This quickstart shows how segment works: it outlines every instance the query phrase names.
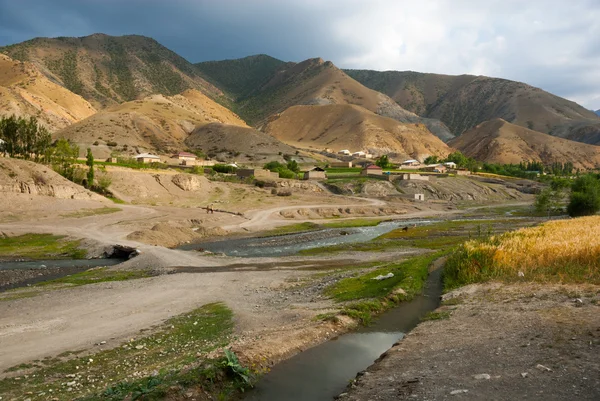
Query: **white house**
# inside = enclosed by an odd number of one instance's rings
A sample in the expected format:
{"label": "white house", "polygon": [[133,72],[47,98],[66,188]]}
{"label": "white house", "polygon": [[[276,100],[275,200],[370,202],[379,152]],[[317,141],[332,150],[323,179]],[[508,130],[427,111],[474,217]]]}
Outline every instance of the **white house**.
{"label": "white house", "polygon": [[351,155],[351,152],[349,150],[345,149],[344,150],[340,150],[338,153],[338,154],[345,155]]}
{"label": "white house", "polygon": [[413,159],[409,159],[401,163],[402,166],[419,166],[421,163],[417,160]]}
{"label": "white house", "polygon": [[444,162],[446,163],[442,163],[447,167],[453,169],[455,169],[457,167],[456,163],[452,162]]}
{"label": "white house", "polygon": [[352,153],[352,155],[353,157],[357,157],[362,158],[366,156],[366,153],[363,151],[359,151]]}
{"label": "white house", "polygon": [[160,158],[159,156],[147,153],[143,153],[136,156],[135,157],[138,162],[145,163],[160,163]]}

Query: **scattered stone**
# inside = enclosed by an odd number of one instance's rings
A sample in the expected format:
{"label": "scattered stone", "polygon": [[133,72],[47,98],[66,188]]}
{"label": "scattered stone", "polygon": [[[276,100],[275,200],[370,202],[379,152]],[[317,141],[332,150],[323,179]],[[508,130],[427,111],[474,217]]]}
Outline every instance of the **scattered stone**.
{"label": "scattered stone", "polygon": [[103,345],[107,343],[106,341],[102,341],[101,340],[100,345]]}
{"label": "scattered stone", "polygon": [[454,390],[450,392],[450,395],[455,395],[467,393],[469,390],[464,389],[460,389],[458,390]]}
{"label": "scattered stone", "polygon": [[70,387],[75,385],[76,383],[76,381],[70,381],[72,382],[67,382],[66,385]]}
{"label": "scattered stone", "polygon": [[478,374],[474,375],[474,378],[478,380],[490,380],[491,378],[492,377],[488,374]]}
{"label": "scattered stone", "polygon": [[553,371],[551,369],[543,365],[539,364],[535,366],[537,367],[536,368],[541,371],[545,371],[549,372]]}
{"label": "scattered stone", "polygon": [[573,299],[575,300],[573,301],[576,307],[580,307],[583,306],[583,300],[580,298],[575,298],[577,299]]}
{"label": "scattered stone", "polygon": [[526,378],[528,377],[528,373],[527,372],[523,372],[522,374],[521,372],[521,376],[522,378]]}
{"label": "scattered stone", "polygon": [[135,346],[135,349],[140,350],[144,348],[143,345],[139,345]]}
{"label": "scattered stone", "polygon": [[521,271],[518,272],[518,277],[524,277],[524,273]]}

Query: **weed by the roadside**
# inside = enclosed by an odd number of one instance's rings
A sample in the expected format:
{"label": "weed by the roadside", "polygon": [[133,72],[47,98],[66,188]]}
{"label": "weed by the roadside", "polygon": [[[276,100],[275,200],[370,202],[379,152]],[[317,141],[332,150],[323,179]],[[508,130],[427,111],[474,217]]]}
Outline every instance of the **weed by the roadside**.
{"label": "weed by the roadside", "polygon": [[78,248],[81,242],[77,240],[73,241],[67,240],[65,236],[54,235],[50,234],[25,234],[20,236],[0,238],[0,258],[16,258],[39,259],[78,259],[85,258],[87,251]]}
{"label": "weed by the roadside", "polygon": [[233,325],[231,310],[221,303],[206,305],[193,311],[170,319],[148,336],[142,336],[110,349],[88,354],[65,354],[53,362],[35,364],[20,376],[0,380],[0,394],[8,399],[16,399],[27,392],[51,394],[52,398],[60,401],[78,399],[88,400],[161,399],[169,392],[177,392],[198,385],[215,395],[224,390],[236,392],[242,384],[228,381],[222,367],[222,362],[204,358],[207,353],[228,344]]}

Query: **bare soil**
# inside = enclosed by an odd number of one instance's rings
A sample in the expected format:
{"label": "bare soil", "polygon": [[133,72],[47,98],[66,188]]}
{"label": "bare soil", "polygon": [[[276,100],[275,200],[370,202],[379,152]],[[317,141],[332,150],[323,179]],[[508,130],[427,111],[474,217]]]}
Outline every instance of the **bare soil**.
{"label": "bare soil", "polygon": [[339,400],[427,400],[450,399],[489,400],[596,400],[600,398],[600,286],[574,286],[518,284],[512,285],[486,284],[463,287],[444,296],[446,305],[437,310],[442,318],[422,323],[365,372],[361,373]]}

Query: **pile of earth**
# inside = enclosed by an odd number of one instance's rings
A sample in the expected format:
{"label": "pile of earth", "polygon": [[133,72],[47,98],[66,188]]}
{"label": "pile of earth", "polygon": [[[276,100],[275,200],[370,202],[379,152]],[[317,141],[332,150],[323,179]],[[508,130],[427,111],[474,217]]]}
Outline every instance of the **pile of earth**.
{"label": "pile of earth", "polygon": [[209,237],[224,236],[227,232],[219,227],[210,228],[202,227],[194,227],[190,222],[161,222],[149,229],[145,229],[133,232],[127,236],[127,239],[144,243],[151,245],[157,246],[174,247],[184,243],[188,243]]}

